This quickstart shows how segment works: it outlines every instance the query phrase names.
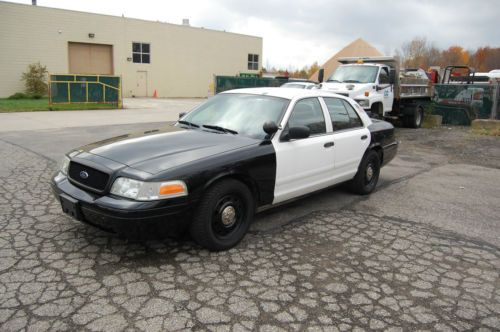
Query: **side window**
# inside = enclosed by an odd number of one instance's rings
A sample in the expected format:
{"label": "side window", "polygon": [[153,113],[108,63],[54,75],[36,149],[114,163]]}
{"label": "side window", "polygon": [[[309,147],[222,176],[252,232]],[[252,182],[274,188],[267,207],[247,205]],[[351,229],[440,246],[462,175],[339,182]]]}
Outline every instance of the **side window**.
{"label": "side window", "polygon": [[359,116],[351,104],[344,100],[342,100],[347,111],[348,112],[351,124],[351,127],[361,127],[364,125],[363,124]]}
{"label": "side window", "polygon": [[350,118],[344,105],[342,100],[337,98],[324,98],[325,104],[326,104],[332,121],[332,126],[334,131],[342,130],[347,129],[351,127]]}
{"label": "side window", "polygon": [[347,101],[337,98],[332,98],[324,97],[325,105],[326,103],[332,122],[332,126],[334,131],[336,131],[359,127],[362,127],[362,122],[358,115],[354,109]]}
{"label": "side window", "polygon": [[319,134],[326,133],[326,125],[325,120],[321,106],[317,98],[309,98],[298,101],[295,105],[288,122],[288,127],[305,126],[309,127],[311,136]]}
{"label": "side window", "polygon": [[387,72],[387,68],[381,68],[379,76],[379,84],[390,84],[389,73]]}

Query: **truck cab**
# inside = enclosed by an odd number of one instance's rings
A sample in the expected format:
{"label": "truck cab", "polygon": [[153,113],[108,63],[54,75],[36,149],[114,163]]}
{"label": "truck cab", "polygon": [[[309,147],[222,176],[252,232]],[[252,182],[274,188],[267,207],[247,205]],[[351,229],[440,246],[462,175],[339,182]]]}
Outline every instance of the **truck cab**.
{"label": "truck cab", "polygon": [[392,111],[394,96],[393,80],[391,82],[391,69],[388,65],[373,63],[368,63],[360,60],[355,63],[348,63],[340,65],[326,81],[322,83],[321,88],[332,92],[352,98],[370,114],[374,116],[384,117],[388,113]]}
{"label": "truck cab", "polygon": [[406,126],[415,128],[420,127],[423,120],[425,105],[430,102],[431,82],[424,71],[424,75],[413,75],[421,70],[416,69],[400,70],[398,59],[394,57],[382,56],[380,57],[354,57],[337,59],[342,64],[323,82],[323,72],[320,68],[320,89],[326,90],[335,93],[354,99],[370,116],[390,120],[401,120]]}

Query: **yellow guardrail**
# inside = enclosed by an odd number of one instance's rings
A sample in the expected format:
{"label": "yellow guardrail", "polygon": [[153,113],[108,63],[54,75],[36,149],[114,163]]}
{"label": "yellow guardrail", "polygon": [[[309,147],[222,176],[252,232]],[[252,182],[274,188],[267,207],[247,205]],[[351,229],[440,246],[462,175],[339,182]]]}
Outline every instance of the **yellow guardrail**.
{"label": "yellow guardrail", "polygon": [[56,104],[73,104],[77,103],[94,104],[116,104],[118,108],[122,108],[122,85],[120,76],[106,75],[67,74],[51,74],[49,77],[49,105]]}

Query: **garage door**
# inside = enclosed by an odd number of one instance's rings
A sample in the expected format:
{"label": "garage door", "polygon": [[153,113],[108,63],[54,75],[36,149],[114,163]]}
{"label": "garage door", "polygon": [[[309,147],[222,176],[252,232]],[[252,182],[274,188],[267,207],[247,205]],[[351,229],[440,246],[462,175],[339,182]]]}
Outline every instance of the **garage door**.
{"label": "garage door", "polygon": [[71,42],[68,44],[69,56],[69,72],[77,74],[113,74],[113,68],[112,45],[93,44],[85,43],[77,43]]}

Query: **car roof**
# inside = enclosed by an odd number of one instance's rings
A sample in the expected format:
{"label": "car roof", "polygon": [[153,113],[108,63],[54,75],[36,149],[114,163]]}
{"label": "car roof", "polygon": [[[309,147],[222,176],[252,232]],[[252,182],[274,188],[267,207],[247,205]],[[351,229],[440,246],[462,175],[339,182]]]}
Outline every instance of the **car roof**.
{"label": "car roof", "polygon": [[222,92],[224,94],[245,94],[260,95],[264,95],[282,98],[288,99],[292,99],[305,97],[332,96],[339,97],[343,99],[347,99],[346,97],[328,91],[317,89],[310,90],[306,89],[301,89],[289,88],[285,89],[277,87],[263,87],[261,88],[247,88],[230,90]]}

